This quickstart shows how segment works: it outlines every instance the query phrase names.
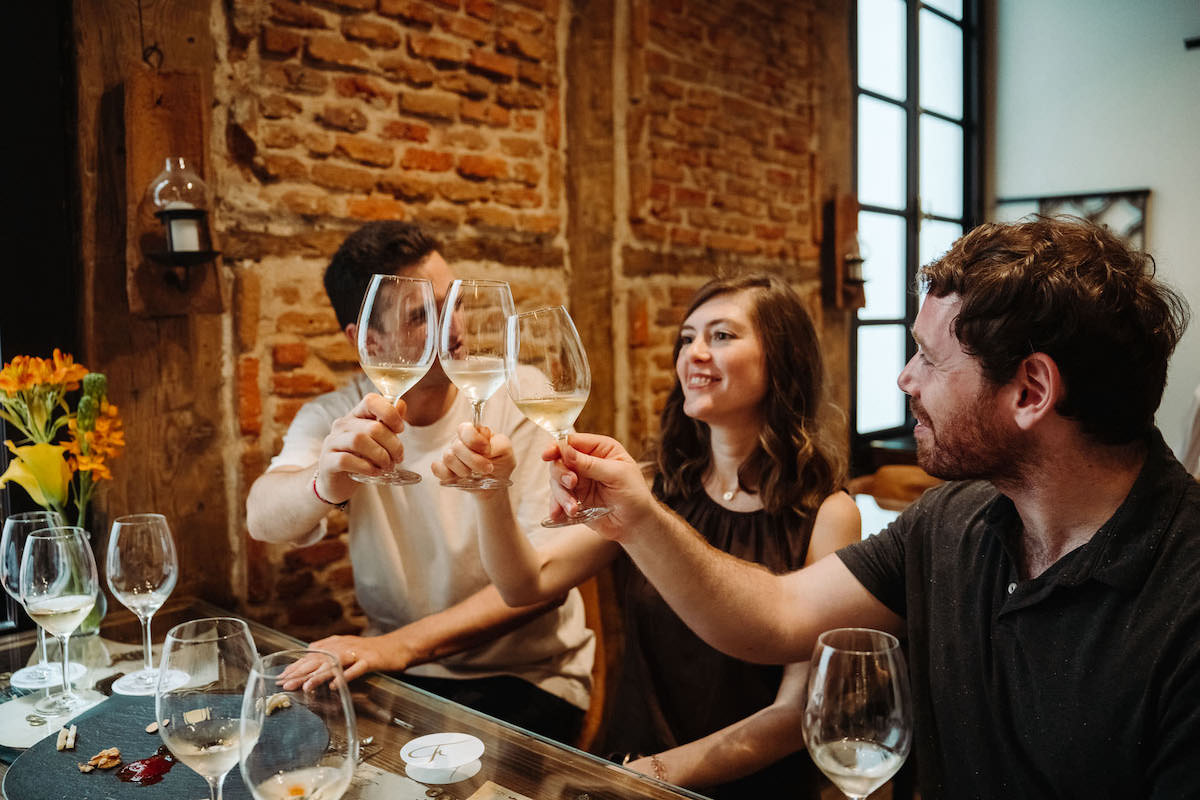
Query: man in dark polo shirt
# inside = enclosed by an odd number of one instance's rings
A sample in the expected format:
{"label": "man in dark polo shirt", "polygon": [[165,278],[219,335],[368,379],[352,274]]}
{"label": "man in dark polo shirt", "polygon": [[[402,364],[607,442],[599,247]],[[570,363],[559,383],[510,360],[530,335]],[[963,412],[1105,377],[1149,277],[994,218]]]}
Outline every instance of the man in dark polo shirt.
{"label": "man in dark polo shirt", "polygon": [[573,510],[575,498],[615,508],[592,527],[622,545],[680,615],[706,640],[736,657],[767,663],[806,660],[820,631],[859,625],[887,630],[906,638],[916,713],[917,764],[923,798],[1200,798],[1200,486],[1173,457],[1153,424],[1170,356],[1187,322],[1186,304],[1153,277],[1153,264],[1105,231],[1080,222],[1043,220],[1012,225],[984,225],[965,236],[920,275],[929,293],[912,328],[918,351],[898,380],[910,397],[920,465],[950,482],[925,494],[883,532],[796,572],[778,576],[719,553],[652,500],[632,459],[610,438],[577,434],[555,467],[557,515]]}

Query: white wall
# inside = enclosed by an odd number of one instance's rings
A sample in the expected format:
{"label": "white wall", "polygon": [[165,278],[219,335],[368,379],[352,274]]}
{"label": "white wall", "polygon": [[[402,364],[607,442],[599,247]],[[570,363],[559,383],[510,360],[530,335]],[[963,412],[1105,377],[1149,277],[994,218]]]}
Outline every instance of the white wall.
{"label": "white wall", "polygon": [[995,26],[991,46],[990,193],[994,198],[1140,188],[1151,189],[1147,221],[1147,248],[1157,260],[1160,276],[1187,297],[1195,316],[1173,359],[1157,422],[1169,444],[1179,452],[1193,391],[1200,382],[1200,50],[1184,50],[1183,38],[1200,36],[1200,2],[1192,0],[995,0]]}

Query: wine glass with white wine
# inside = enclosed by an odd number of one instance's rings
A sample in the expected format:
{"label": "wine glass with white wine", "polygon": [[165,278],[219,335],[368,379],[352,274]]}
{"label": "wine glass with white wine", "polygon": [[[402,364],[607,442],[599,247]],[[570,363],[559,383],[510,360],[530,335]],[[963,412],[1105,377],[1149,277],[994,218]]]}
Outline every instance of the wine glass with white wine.
{"label": "wine glass with white wine", "polygon": [[810,664],[803,732],[807,748],[814,762],[849,800],[862,800],[889,780],[902,766],[912,746],[912,711],[906,663],[897,638],[887,633],[863,628],[844,628],[827,631],[819,636]]}
{"label": "wine glass with white wine", "polygon": [[[169,631],[163,645],[155,707],[159,735],[173,756],[201,776],[209,784],[210,800],[221,800],[223,780],[230,769],[238,763],[242,737],[256,738],[257,728],[243,724],[241,717],[243,698],[250,677],[258,662],[257,651],[247,623],[235,618],[206,618],[178,624]],[[170,675],[176,671],[186,676],[183,683],[173,680]]]}
{"label": "wine glass with white wine", "polygon": [[[561,447],[588,398],[591,380],[590,369],[579,334],[565,307],[558,306],[516,314],[508,318],[506,367],[508,392],[515,405],[529,419],[555,437]],[[548,518],[540,523],[546,527],[561,527],[602,517],[612,511],[605,506],[584,507],[561,522]]]}
{"label": "wine glass with white wine", "polygon": [[[360,309],[356,333],[357,348],[361,367],[382,395],[393,404],[428,372],[436,354],[436,307],[432,284],[428,279],[381,274],[373,275]],[[395,466],[377,475],[351,473],[351,477],[359,482],[398,485],[417,483],[421,480],[420,474]]]}
{"label": "wine glass with white wine", "polygon": [[[56,512],[43,510],[11,514],[4,520],[2,541],[0,545],[0,578],[7,593],[16,601],[20,603],[20,566],[26,540],[33,531],[46,528],[64,526],[66,521]],[[49,660],[46,643],[46,633],[44,628],[37,626],[39,662],[35,665],[21,668],[12,673],[10,680],[13,687],[27,690],[49,688],[61,683],[60,667]],[[75,681],[87,671],[82,664],[72,663],[69,678]]]}
{"label": "wine glass with white wine", "polygon": [[[294,800],[298,798],[337,800],[348,788],[358,761],[359,747],[355,715],[349,691],[338,659],[328,652],[311,650],[286,650],[264,656],[251,674],[243,699],[240,762],[242,777],[256,800]],[[289,691],[281,691],[288,668],[302,661],[321,678],[308,686]]]}
{"label": "wine glass with white wine", "polygon": [[[473,423],[477,429],[482,426],[482,410],[486,401],[505,383],[506,320],[515,311],[509,284],[499,281],[458,279],[454,281],[445,299],[439,323],[438,354],[442,369],[451,380],[471,401],[473,410]],[[512,486],[511,480],[475,474],[442,480],[441,485],[468,490],[488,490]]]}
{"label": "wine glass with white wine", "polygon": [[[169,527],[163,514],[145,513],[121,516],[113,521],[106,553],[106,576],[109,587],[120,602],[137,616],[142,625],[144,665],[142,669],[123,676],[112,684],[114,693],[130,695],[154,695],[158,682],[158,671],[152,660],[151,618],[173,591],[178,577],[178,559]],[[177,672],[175,681],[187,677]]]}
{"label": "wine glass with white wine", "polygon": [[47,715],[62,715],[82,709],[91,701],[73,691],[69,677],[69,637],[89,614],[95,604],[99,587],[98,575],[87,532],[80,527],[62,526],[41,529],[30,533],[26,540],[20,568],[20,595],[27,612],[34,621],[58,639],[62,658],[61,691],[50,695],[33,706],[36,712]]}

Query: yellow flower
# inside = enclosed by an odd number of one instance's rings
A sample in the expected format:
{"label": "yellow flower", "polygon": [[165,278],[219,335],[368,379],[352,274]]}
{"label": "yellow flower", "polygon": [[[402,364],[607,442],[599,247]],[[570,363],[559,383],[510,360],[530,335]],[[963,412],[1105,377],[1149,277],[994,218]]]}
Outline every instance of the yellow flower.
{"label": "yellow flower", "polygon": [[5,441],[6,445],[14,456],[8,468],[0,478],[0,489],[10,481],[14,481],[24,488],[36,504],[44,508],[62,508],[66,503],[71,475],[70,467],[64,457],[65,447],[44,443],[15,447],[11,441]]}

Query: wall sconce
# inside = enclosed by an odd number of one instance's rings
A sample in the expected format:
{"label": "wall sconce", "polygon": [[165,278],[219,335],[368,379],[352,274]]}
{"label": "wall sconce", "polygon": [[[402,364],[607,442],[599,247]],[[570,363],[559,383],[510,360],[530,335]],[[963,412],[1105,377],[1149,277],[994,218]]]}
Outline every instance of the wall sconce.
{"label": "wall sconce", "polygon": [[823,301],[827,307],[839,310],[851,310],[866,306],[863,264],[869,254],[865,243],[857,231],[858,203],[855,195],[843,194],[825,201],[822,208],[821,271]]}
{"label": "wall sconce", "polygon": [[172,268],[167,277],[181,289],[186,289],[188,284],[188,268],[213,260],[219,254],[212,249],[207,220],[207,190],[203,181],[190,167],[183,157],[171,156],[166,159],[164,169],[150,183],[147,194],[155,209],[154,215],[162,221],[165,229],[167,250],[148,253],[149,257]]}

